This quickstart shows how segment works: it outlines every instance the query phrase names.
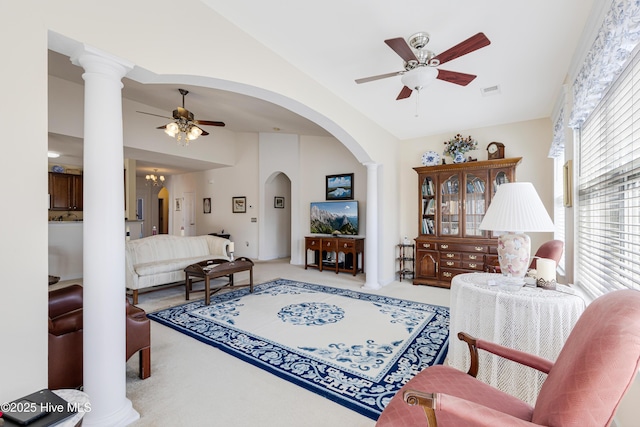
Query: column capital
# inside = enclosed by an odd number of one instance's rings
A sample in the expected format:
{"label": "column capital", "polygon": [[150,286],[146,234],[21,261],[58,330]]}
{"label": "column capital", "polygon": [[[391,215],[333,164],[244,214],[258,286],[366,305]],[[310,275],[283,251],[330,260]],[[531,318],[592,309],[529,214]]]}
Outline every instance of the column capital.
{"label": "column capital", "polygon": [[377,168],[377,167],[381,164],[373,161],[366,161],[368,162],[363,162],[361,163],[369,169]]}
{"label": "column capital", "polygon": [[73,64],[81,67],[86,71],[90,73],[96,73],[111,76],[119,80],[123,78],[127,73],[133,69],[134,63],[127,61],[83,43],[73,54],[70,59]]}

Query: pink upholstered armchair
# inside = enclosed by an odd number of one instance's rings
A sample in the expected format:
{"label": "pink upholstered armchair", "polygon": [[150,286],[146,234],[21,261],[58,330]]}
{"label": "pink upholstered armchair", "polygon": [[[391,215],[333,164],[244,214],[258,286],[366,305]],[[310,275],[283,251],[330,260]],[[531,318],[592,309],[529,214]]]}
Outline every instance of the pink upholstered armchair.
{"label": "pink upholstered armchair", "polygon": [[529,267],[531,269],[536,269],[537,265],[537,258],[544,258],[551,259],[555,261],[557,266],[562,256],[564,248],[564,242],[560,240],[552,240],[544,243],[539,247],[534,256]]}
{"label": "pink upholstered armchair", "polygon": [[[414,377],[396,394],[383,411],[375,426],[429,427],[460,426],[595,426],[600,427],[610,425],[620,401],[634,379],[640,365],[640,291],[620,289],[602,296],[589,305],[576,324],[555,363],[541,358],[482,340],[476,340],[464,334],[458,336],[469,344],[472,360],[469,372],[465,373],[451,367],[439,365],[427,368]],[[531,367],[548,374],[534,407],[475,379],[478,348]]]}

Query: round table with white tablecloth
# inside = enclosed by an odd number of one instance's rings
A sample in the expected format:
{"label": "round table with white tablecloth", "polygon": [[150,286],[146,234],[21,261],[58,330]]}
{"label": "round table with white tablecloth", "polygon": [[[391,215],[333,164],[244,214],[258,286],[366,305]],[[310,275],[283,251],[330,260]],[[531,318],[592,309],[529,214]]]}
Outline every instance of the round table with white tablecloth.
{"label": "round table with white tablecloth", "polygon": [[[508,288],[492,284],[504,276],[487,273],[470,273],[455,276],[451,284],[450,331],[452,338],[449,349],[448,363],[458,369],[467,371],[470,363],[469,349],[465,343],[457,339],[457,332],[466,332],[475,338],[479,338],[555,361],[574,325],[586,307],[584,299],[574,294],[528,286]],[[479,370],[477,378],[534,406],[534,404],[546,375],[539,371],[479,350]]]}

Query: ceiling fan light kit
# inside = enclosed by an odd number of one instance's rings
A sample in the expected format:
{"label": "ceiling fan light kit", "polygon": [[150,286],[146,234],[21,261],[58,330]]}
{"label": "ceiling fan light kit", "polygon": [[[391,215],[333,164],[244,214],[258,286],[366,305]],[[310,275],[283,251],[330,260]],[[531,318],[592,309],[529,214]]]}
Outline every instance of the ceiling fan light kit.
{"label": "ceiling fan light kit", "polygon": [[[197,125],[217,126],[221,127],[225,126],[225,123],[217,121],[195,120],[193,114],[184,108],[185,102],[184,100],[189,91],[182,89],[178,89],[182,97],[182,107],[173,110],[173,121],[163,126],[160,126],[156,129],[163,129],[165,133],[175,139],[181,145],[188,146],[190,141],[194,140],[201,136],[210,135]],[[139,111],[137,112],[160,117],[170,118],[156,114]]]}
{"label": "ceiling fan light kit", "polygon": [[409,71],[402,75],[401,80],[403,85],[413,90],[419,91],[430,84],[437,78],[438,74],[437,69],[431,67],[425,66],[421,66],[413,70]]}

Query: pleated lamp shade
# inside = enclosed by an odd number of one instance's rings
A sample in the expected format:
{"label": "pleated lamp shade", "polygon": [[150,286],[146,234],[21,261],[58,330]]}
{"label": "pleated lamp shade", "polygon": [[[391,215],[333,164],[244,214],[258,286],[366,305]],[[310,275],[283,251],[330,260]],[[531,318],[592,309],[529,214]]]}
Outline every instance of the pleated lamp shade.
{"label": "pleated lamp shade", "polygon": [[555,226],[536,191],[532,183],[526,182],[518,182],[514,183],[506,183],[499,186],[479,227],[482,230],[513,232],[549,232],[555,230]]}
{"label": "pleated lamp shade", "polygon": [[555,227],[533,185],[527,182],[520,182],[516,183],[506,183],[499,186],[493,199],[479,227],[482,230],[490,230],[496,232],[507,232],[498,236],[498,257],[502,274],[514,277],[524,277],[528,269],[530,257],[530,238],[525,234],[515,234],[527,232],[545,232],[554,231]]}

